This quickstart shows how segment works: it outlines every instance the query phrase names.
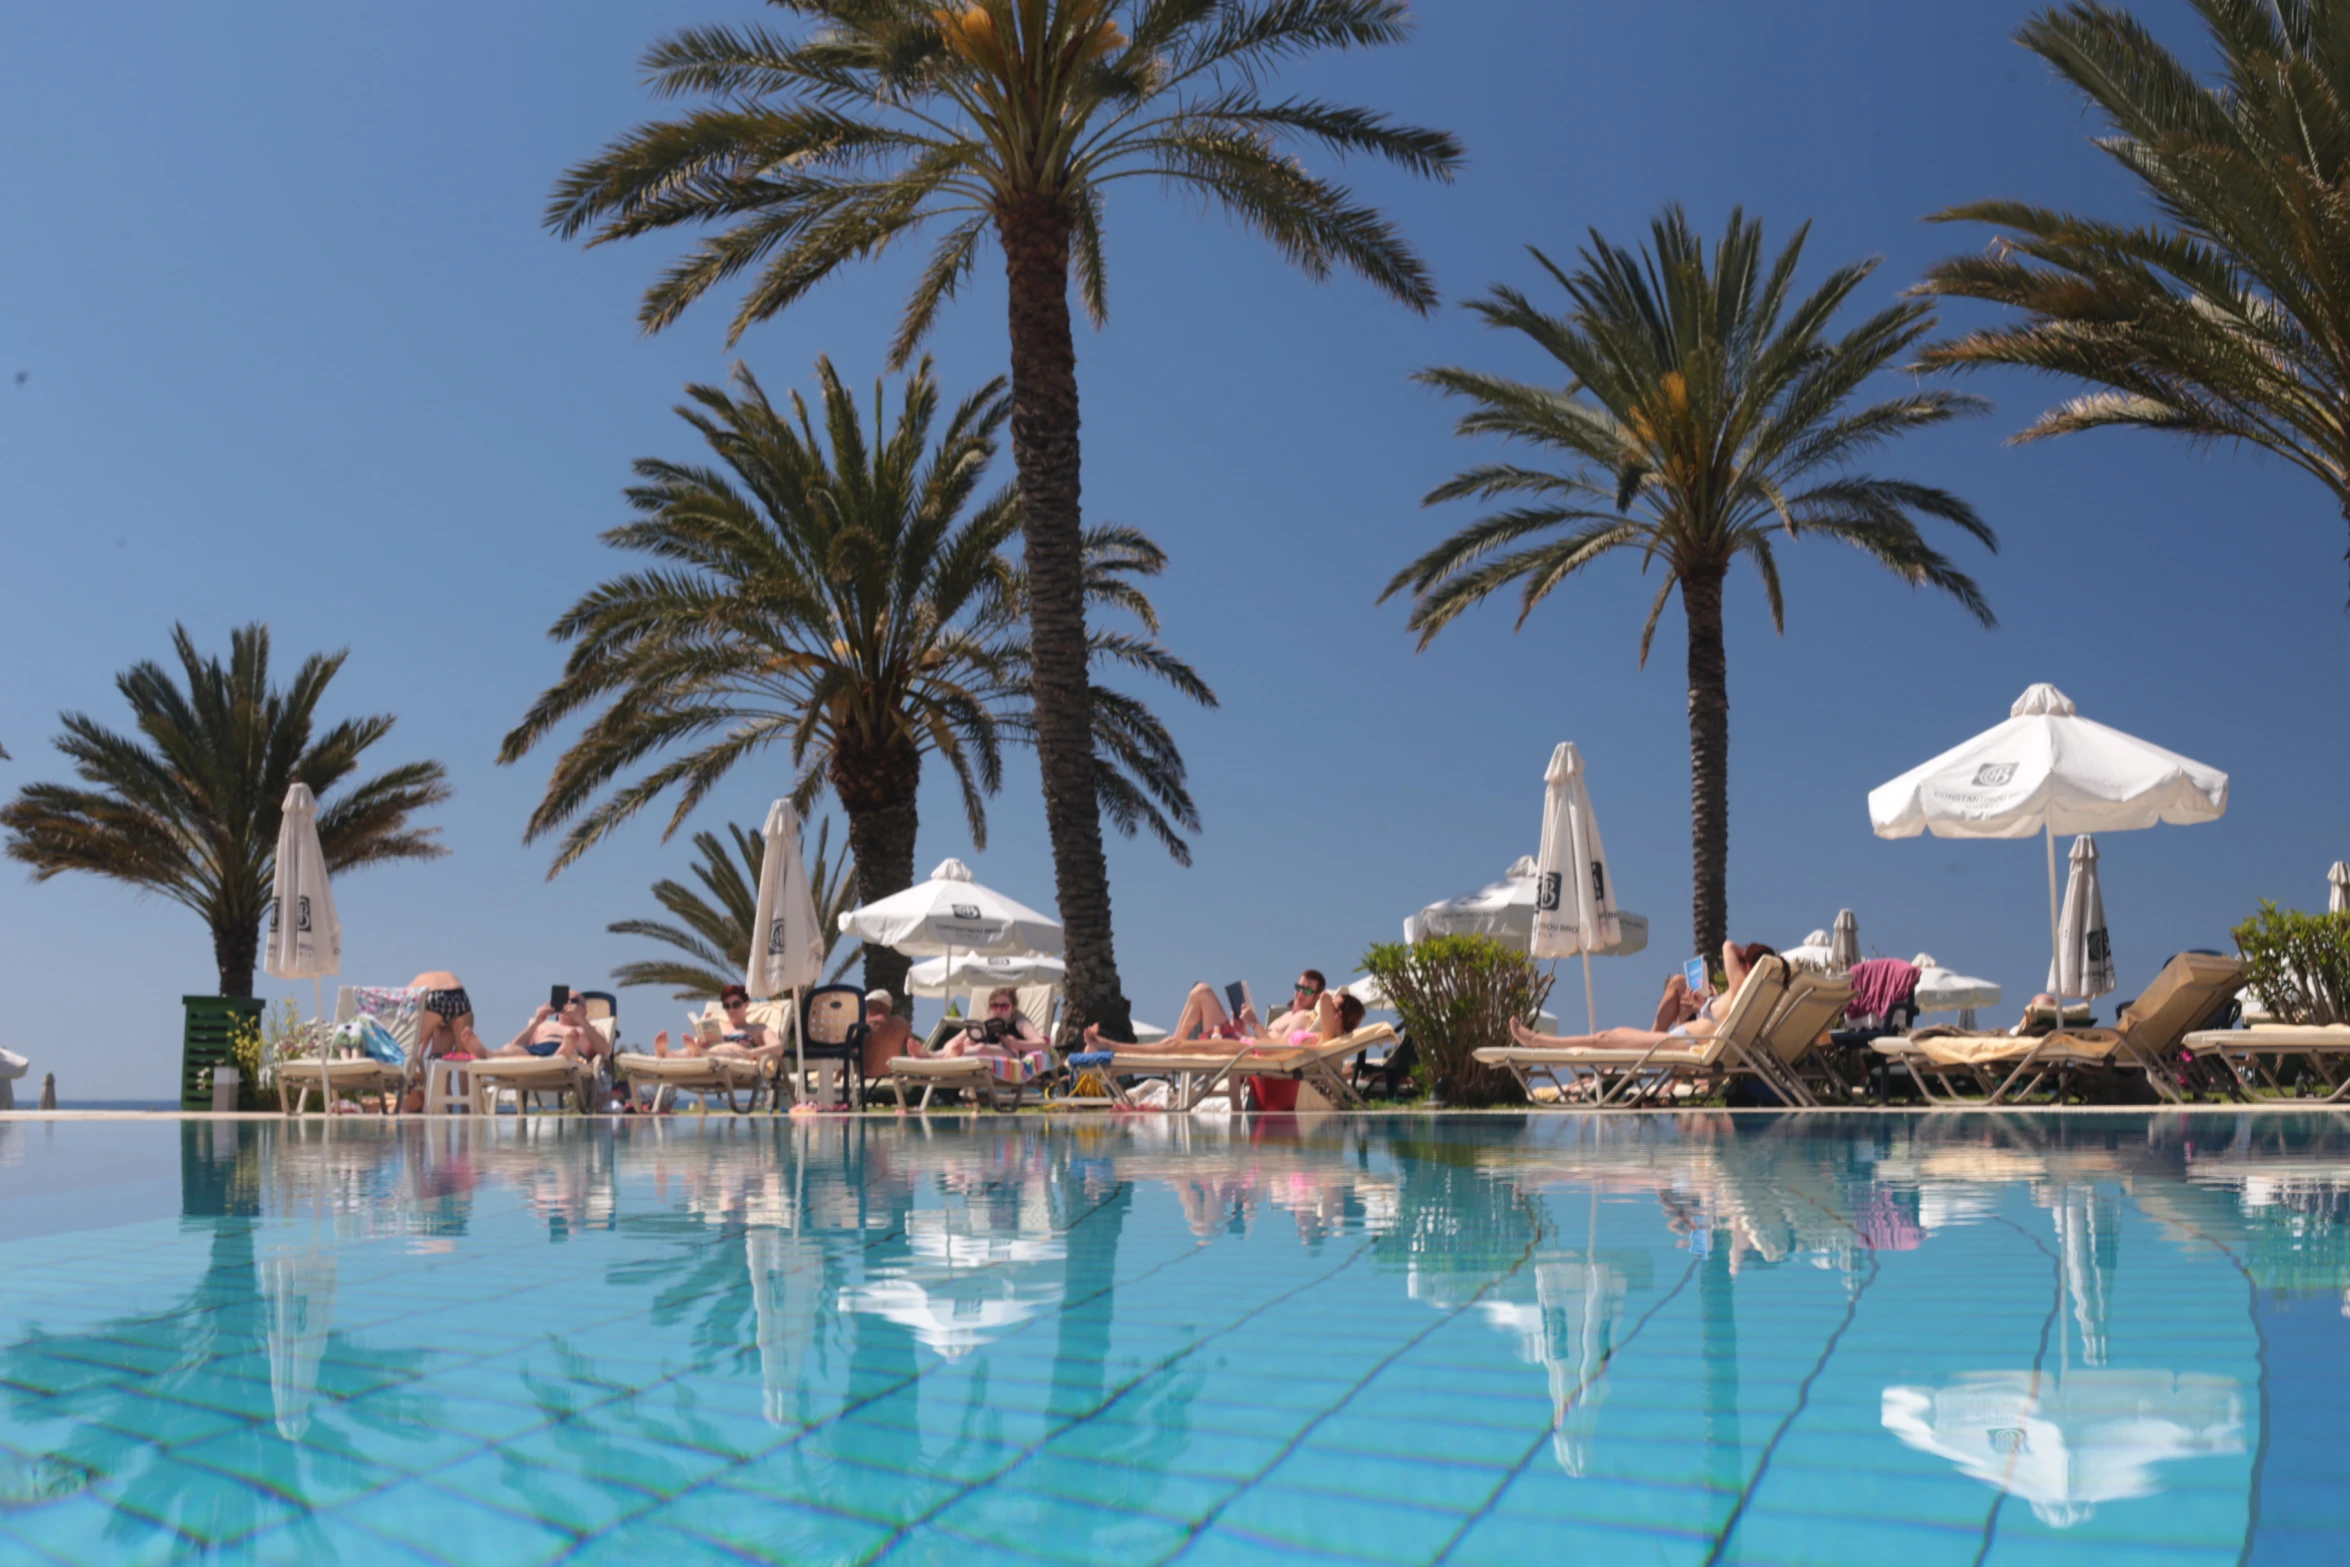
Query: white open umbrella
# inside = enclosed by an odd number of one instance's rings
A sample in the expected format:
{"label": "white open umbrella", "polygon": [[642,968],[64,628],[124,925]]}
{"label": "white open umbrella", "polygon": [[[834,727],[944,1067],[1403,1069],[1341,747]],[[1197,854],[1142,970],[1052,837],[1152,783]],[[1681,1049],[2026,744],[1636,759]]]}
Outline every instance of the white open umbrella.
{"label": "white open umbrella", "polygon": [[1592,992],[1589,959],[1593,951],[1613,951],[1624,936],[1602,840],[1590,799],[1583,761],[1573,742],[1557,744],[1545,772],[1545,802],[1537,870],[1537,895],[1528,952],[1535,959],[1581,956],[1590,1032],[1597,1033],[1595,997]]}
{"label": "white open umbrella", "polygon": [[1870,792],[1869,811],[1876,834],[1893,839],[1930,832],[1939,837],[2007,839],[2045,837],[2052,952],[2060,943],[2054,836],[2214,821],[2226,812],[2227,774],[2080,716],[2074,704],[2052,685],[2035,684],[2015,701],[2008,720]]}
{"label": "white open umbrella", "polygon": [[2335,913],[2350,912],[2350,862],[2337,861],[2331,866],[2328,877],[2329,885],[2329,911]]}
{"label": "white open umbrella", "polygon": [[[802,1051],[795,992],[818,982],[829,942],[822,931],[801,853],[799,817],[788,800],[774,800],[763,828],[762,860],[752,927],[754,937],[744,984],[753,997],[772,997],[790,992],[794,995],[793,1037],[796,1052]],[[795,1053],[795,1069],[804,1073],[804,1053]]]}
{"label": "white open umbrella", "polygon": [[982,956],[1061,955],[1064,949],[1063,928],[1052,919],[976,882],[967,866],[952,858],[940,863],[927,881],[839,916],[842,933],[916,957],[947,956],[968,952]]}
{"label": "white open umbrella", "polygon": [[1956,1012],[1960,1014],[1960,1027],[1972,1029],[1974,1010],[1998,1005],[2002,998],[2001,988],[1994,982],[1958,973],[1938,963],[1932,955],[1921,953],[1911,960],[1920,973],[1913,999],[1919,1013]]}
{"label": "white open umbrella", "polygon": [[933,998],[988,991],[1001,987],[1064,986],[1067,970],[1063,959],[1034,953],[992,957],[959,952],[952,957],[940,956],[916,962],[909,971],[908,988],[910,995]]}
{"label": "white open umbrella", "polygon": [[315,1013],[323,1015],[321,978],[340,973],[342,936],[317,827],[317,801],[307,784],[294,782],[285,796],[274,859],[273,901],[263,963],[265,973],[284,980],[313,979]]}
{"label": "white open umbrella", "polygon": [[2110,993],[2117,983],[2098,874],[2098,853],[2092,836],[2083,834],[2075,838],[2070,854],[2070,868],[2061,906],[2057,953],[2050,969],[2048,988],[2052,994],[2086,1000]]}
{"label": "white open umbrella", "polygon": [[[1525,855],[1512,863],[1502,879],[1468,894],[1429,905],[1403,923],[1405,941],[1416,942],[1439,936],[1481,934],[1521,950],[1529,946],[1539,894],[1537,861]],[[1601,950],[1600,955],[1631,955],[1647,947],[1649,921],[1643,916],[1618,909],[1620,936],[1616,945]]]}
{"label": "white open umbrella", "polygon": [[1830,945],[1830,967],[1837,972],[1847,972],[1861,961],[1856,914],[1852,909],[1840,909],[1833,924]]}
{"label": "white open umbrella", "polygon": [[1808,934],[1802,942],[1782,949],[1780,954],[1789,964],[1828,968],[1832,963],[1834,957],[1831,934],[1827,929],[1817,929]]}

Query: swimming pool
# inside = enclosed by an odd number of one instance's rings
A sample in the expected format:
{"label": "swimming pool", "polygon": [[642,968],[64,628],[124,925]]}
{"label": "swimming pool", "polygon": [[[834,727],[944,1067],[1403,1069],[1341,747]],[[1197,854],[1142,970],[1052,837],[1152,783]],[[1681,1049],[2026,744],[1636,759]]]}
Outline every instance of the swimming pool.
{"label": "swimming pool", "polygon": [[2303,1562],[2350,1558],[2334,1456],[2350,1394],[2350,1127],[2328,1115],[1510,1117],[803,1123],[680,1117],[657,1123],[13,1123],[0,1126],[0,1567],[156,1563],[1196,1563],[1895,1562]]}

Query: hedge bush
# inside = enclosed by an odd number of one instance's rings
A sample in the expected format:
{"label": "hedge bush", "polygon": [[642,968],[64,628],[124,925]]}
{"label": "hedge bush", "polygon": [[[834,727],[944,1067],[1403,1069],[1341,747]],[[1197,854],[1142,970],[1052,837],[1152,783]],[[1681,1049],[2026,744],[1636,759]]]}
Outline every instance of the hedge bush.
{"label": "hedge bush", "polygon": [[1414,944],[1376,944],[1364,956],[1363,965],[1379,982],[1418,1049],[1414,1080],[1450,1104],[1471,1107],[1524,1101],[1518,1082],[1504,1069],[1483,1066],[1472,1059],[1475,1049],[1510,1044],[1509,1023],[1513,1018],[1533,1023],[1552,983],[1528,956],[1483,936],[1440,937]]}
{"label": "hedge bush", "polygon": [[2281,909],[2265,900],[2259,913],[2231,932],[2245,963],[2248,986],[2279,1022],[2310,1025],[2350,1022],[2350,914],[2314,914]]}

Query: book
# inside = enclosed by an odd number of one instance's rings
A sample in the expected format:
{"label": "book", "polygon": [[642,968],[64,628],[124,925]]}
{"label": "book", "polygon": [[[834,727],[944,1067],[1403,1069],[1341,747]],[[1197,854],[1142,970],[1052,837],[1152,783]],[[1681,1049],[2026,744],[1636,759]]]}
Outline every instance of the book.
{"label": "book", "polygon": [[1227,984],[1224,988],[1229,1013],[1233,1020],[1238,1021],[1246,1014],[1253,1013],[1253,994],[1245,980],[1236,980]]}

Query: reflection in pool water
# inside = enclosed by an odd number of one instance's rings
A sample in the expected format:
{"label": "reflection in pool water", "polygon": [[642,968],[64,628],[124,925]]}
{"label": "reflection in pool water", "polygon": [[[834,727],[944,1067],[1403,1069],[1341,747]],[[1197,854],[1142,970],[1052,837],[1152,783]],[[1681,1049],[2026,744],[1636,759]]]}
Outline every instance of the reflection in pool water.
{"label": "reflection in pool water", "polygon": [[1292,1121],[588,1123],[0,1125],[0,1200],[44,1170],[40,1202],[73,1201],[61,1172],[177,1148],[177,1214],[0,1238],[0,1539],[69,1563],[165,1560],[627,1560],[1211,1562],[1308,1549],[1339,1561],[1513,1563],[1600,1554],[1654,1561],[1973,1562],[2092,1544],[2141,1560],[2284,1561],[2350,1557],[2319,1479],[2350,1378],[2350,1133],[2325,1116],[1583,1117]]}

